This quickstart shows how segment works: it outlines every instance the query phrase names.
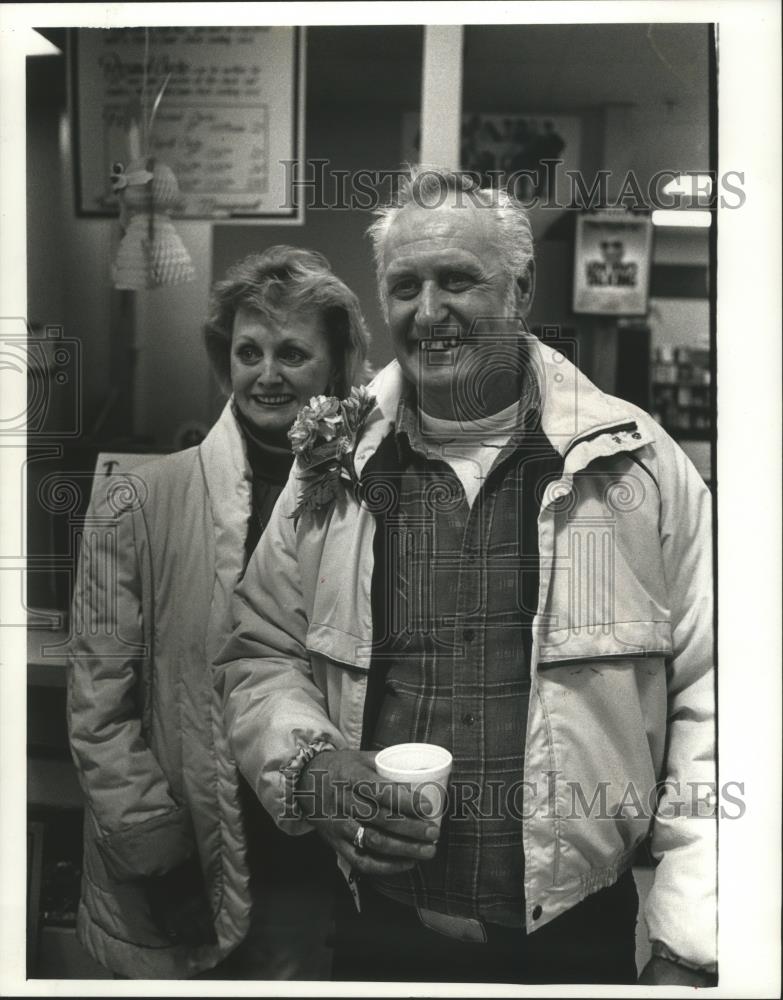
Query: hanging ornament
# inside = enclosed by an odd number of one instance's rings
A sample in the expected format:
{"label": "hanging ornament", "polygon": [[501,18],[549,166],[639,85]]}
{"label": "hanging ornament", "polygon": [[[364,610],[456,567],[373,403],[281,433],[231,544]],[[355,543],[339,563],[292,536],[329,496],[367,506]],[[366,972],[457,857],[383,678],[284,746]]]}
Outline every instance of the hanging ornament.
{"label": "hanging ornament", "polygon": [[177,284],[194,280],[195,274],[190,257],[169,216],[169,212],[179,204],[179,187],[175,176],[170,167],[152,157],[133,160],[125,170],[121,163],[115,163],[111,177],[112,187],[121,199],[121,219],[125,220],[125,231],[119,246],[113,270],[114,288],[135,290]]}
{"label": "hanging ornament", "polygon": [[123,232],[112,271],[114,288],[126,290],[147,289],[193,281],[195,273],[190,257],[170,218],[170,213],[180,204],[180,193],[177,180],[171,168],[149,154],[150,140],[155,118],[169,80],[168,75],[157,93],[151,112],[147,115],[147,68],[149,61],[149,31],[145,28],[145,57],[141,99],[143,107],[141,141],[138,124],[131,122],[128,132],[128,145],[131,158],[127,168],[120,162],[114,162],[110,177],[112,189],[120,200],[120,222]]}

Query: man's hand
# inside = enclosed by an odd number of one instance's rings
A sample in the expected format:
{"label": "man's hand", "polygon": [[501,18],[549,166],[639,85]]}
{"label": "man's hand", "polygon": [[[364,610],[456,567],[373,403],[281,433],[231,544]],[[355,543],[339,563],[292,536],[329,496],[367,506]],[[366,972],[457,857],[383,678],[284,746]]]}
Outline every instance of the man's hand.
{"label": "man's hand", "polygon": [[698,987],[704,987],[715,986],[717,982],[716,975],[702,971],[693,970],[660,956],[653,956],[646,965],[638,979],[639,985],[664,985]]}
{"label": "man's hand", "polygon": [[[434,858],[439,826],[426,818],[430,808],[427,800],[406,788],[380,778],[374,768],[375,753],[371,751],[323,751],[305,766],[297,784],[296,800],[304,815],[324,840],[358,872],[371,875],[395,874],[412,869],[417,862]],[[364,848],[361,852],[353,845],[359,826],[365,826]]]}

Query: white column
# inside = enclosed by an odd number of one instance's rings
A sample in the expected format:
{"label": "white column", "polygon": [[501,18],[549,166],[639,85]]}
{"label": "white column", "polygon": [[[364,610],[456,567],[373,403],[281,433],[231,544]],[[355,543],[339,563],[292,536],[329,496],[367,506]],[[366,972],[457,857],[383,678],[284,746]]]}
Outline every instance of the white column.
{"label": "white column", "polygon": [[619,196],[623,181],[631,169],[636,166],[638,137],[635,131],[635,109],[628,103],[607,104],[604,109],[604,153],[602,166],[610,171],[608,182],[608,198],[610,203]]}
{"label": "white column", "polygon": [[463,27],[459,25],[429,25],[425,27],[422,90],[421,140],[421,163],[434,164],[453,169],[460,169],[460,128],[462,108],[462,76]]}

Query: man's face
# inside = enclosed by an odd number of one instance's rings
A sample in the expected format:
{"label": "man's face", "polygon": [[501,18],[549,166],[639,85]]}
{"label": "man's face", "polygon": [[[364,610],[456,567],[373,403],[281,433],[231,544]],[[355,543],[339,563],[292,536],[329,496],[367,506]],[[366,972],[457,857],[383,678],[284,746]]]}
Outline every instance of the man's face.
{"label": "man's face", "polygon": [[[384,249],[381,289],[387,304],[389,326],[394,350],[406,379],[417,386],[420,406],[432,415],[450,419],[480,416],[476,410],[491,414],[509,405],[518,397],[520,377],[510,360],[509,340],[514,349],[522,325],[509,321],[525,307],[524,297],[507,271],[494,238],[493,214],[466,203],[459,207],[446,203],[438,209],[409,204],[396,216],[388,232]],[[460,343],[468,336],[479,338],[479,343]],[[502,349],[497,346],[498,335],[506,344]],[[460,406],[460,400],[473,400],[472,404]]]}

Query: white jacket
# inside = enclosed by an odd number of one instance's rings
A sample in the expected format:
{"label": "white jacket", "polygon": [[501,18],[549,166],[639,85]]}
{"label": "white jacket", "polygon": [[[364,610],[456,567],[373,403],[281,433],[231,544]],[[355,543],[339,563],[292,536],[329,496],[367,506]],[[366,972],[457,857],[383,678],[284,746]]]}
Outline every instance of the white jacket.
{"label": "white jacket", "polygon": [[[558,353],[530,338],[542,396],[542,430],[565,460],[561,480],[546,491],[539,518],[540,587],[534,626],[524,779],[532,797],[527,800],[523,825],[526,928],[531,934],[590,894],[615,882],[649,834],[658,864],[645,915],[654,946],[697,967],[713,969],[716,957],[716,855],[711,514],[710,494],[687,457],[647,413],[601,392]],[[216,662],[216,681],[223,694],[231,744],[240,767],[271,814],[292,834],[307,830],[306,820],[291,816],[289,793],[311,745],[359,748],[373,633],[370,596],[375,520],[347,488],[328,512],[291,519],[300,487],[296,466],[234,600],[235,633]],[[377,401],[358,447],[355,467],[360,472],[393,424],[403,378],[395,361],[368,386]],[[668,782],[656,807],[656,782]]]}
{"label": "white jacket", "polygon": [[[97,480],[86,522],[75,591],[68,682],[68,720],[72,752],[86,800],[83,878],[77,921],[78,938],[92,956],[111,971],[135,978],[184,978],[213,966],[242,941],[249,927],[251,897],[237,770],[226,739],[220,702],[214,690],[209,667],[225,634],[230,599],[243,568],[245,535],[251,508],[251,473],[241,432],[229,402],[205,440],[197,447],[148,462],[126,475]],[[151,921],[143,879],[169,871],[192,855],[199,856],[213,913],[216,943],[191,946],[171,943]]]}

